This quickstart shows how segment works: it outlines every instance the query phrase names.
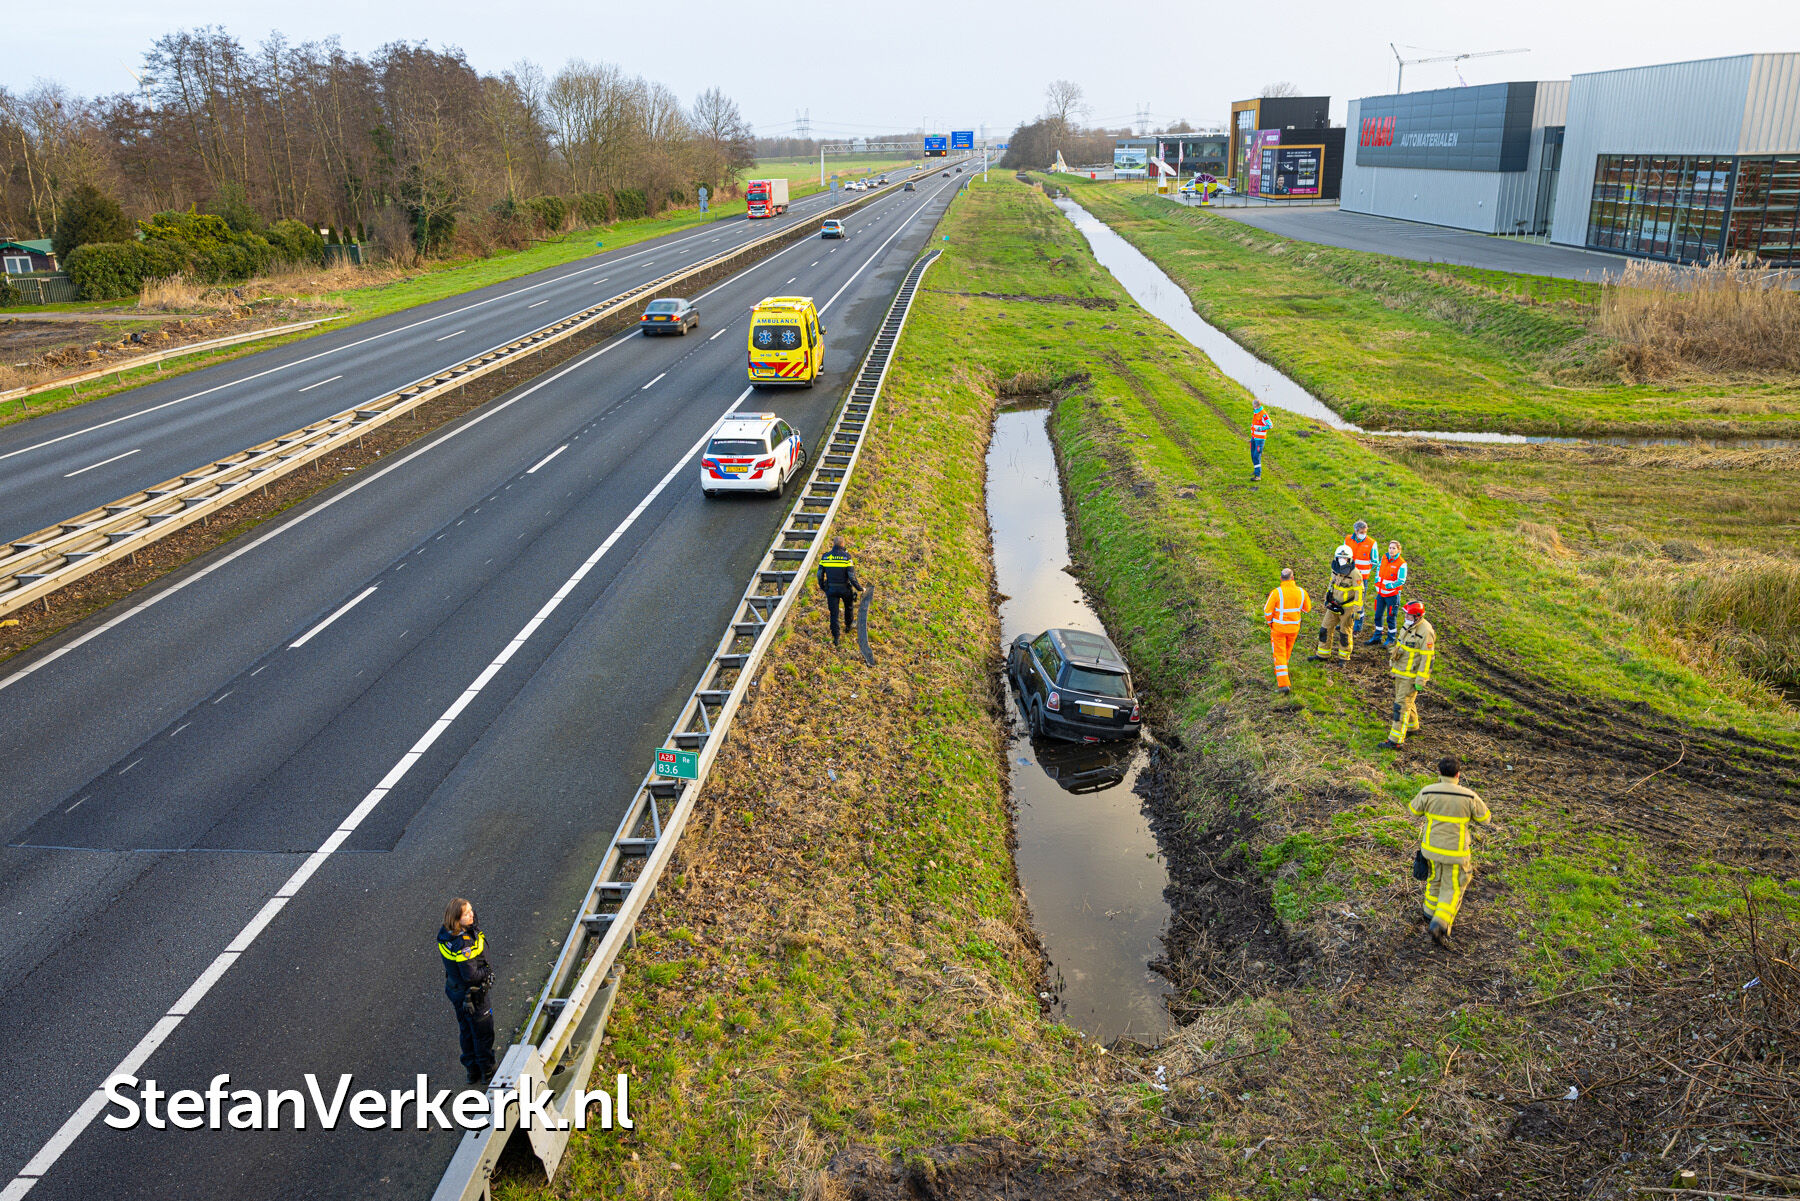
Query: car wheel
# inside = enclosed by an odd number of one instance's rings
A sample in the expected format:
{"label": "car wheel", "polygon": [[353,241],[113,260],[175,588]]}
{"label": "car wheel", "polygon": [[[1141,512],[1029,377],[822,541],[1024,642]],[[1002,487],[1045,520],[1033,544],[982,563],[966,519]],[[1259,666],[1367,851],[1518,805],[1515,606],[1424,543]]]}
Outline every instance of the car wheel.
{"label": "car wheel", "polygon": [[680,328],[680,335],[685,337],[689,331],[688,324],[684,321]]}
{"label": "car wheel", "polygon": [[1045,727],[1041,707],[1034,702],[1031,706],[1028,718],[1028,724],[1030,732],[1033,737],[1043,737],[1045,733]]}
{"label": "car wheel", "polygon": [[783,474],[777,476],[777,482],[772,492],[773,497],[777,499],[784,497],[790,476],[787,474]]}

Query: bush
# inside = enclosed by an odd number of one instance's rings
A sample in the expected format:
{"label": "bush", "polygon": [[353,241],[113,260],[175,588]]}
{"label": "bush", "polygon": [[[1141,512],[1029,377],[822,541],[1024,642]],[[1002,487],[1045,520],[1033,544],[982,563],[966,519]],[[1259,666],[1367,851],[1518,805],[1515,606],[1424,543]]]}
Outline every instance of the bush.
{"label": "bush", "polygon": [[0,277],[0,308],[23,304],[26,298],[24,292],[15,286],[1,274]]}
{"label": "bush", "polygon": [[123,242],[133,238],[134,229],[116,201],[89,183],[76,186],[61,207],[52,237],[53,250],[59,261],[64,261],[78,247],[88,243]]}
{"label": "bush", "polygon": [[646,217],[648,213],[648,201],[645,193],[638,189],[620,189],[613,193],[614,207],[620,219],[633,219]]}
{"label": "bush", "polygon": [[146,275],[146,253],[142,244],[123,242],[102,242],[81,245],[69,254],[63,265],[84,300],[112,300],[137,296]]}
{"label": "bush", "polygon": [[576,201],[575,210],[578,221],[584,227],[594,227],[608,224],[614,219],[610,197],[602,193],[587,193],[579,196]]}
{"label": "bush", "polygon": [[566,225],[569,213],[569,206],[567,201],[560,197],[551,195],[546,195],[529,199],[523,202],[523,207],[532,214],[538,226],[544,230],[552,233],[561,232]]}
{"label": "bush", "polygon": [[244,188],[240,184],[228,183],[222,186],[218,194],[206,204],[205,213],[220,217],[232,231],[241,233],[248,232],[261,232],[264,224],[262,216],[252,205]]}
{"label": "bush", "polygon": [[[191,212],[161,212],[140,224],[146,243],[163,243],[182,261],[173,269],[183,271],[207,283],[218,284],[238,282],[267,270],[275,258],[274,250],[266,239],[255,233],[236,231],[219,215]],[[158,270],[144,277],[154,278],[175,272]]]}
{"label": "bush", "polygon": [[288,219],[277,222],[269,228],[265,235],[277,259],[294,264],[324,265],[325,257],[325,240],[313,228],[297,220]]}

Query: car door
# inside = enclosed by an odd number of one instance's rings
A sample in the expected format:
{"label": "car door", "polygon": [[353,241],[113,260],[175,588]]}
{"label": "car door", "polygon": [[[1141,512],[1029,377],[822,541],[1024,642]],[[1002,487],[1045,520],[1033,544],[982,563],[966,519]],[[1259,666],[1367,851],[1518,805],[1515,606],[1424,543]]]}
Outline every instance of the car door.
{"label": "car door", "polygon": [[1031,701],[1042,704],[1054,686],[1061,667],[1061,662],[1049,633],[1045,633],[1031,644],[1030,665],[1032,669],[1027,675]]}

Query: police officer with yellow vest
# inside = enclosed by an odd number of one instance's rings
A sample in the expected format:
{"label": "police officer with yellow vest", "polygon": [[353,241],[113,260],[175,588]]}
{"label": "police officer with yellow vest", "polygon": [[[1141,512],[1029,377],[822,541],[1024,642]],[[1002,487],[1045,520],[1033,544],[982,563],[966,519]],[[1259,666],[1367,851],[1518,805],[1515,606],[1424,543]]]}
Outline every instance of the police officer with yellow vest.
{"label": "police officer with yellow vest", "polygon": [[1403,605],[1404,624],[1390,650],[1390,671],[1394,680],[1395,692],[1390,733],[1381,746],[1396,749],[1403,745],[1409,731],[1418,729],[1417,696],[1429,680],[1436,639],[1434,627],[1423,616],[1425,606],[1422,601],[1415,600]]}
{"label": "police officer with yellow vest", "polygon": [[843,632],[847,633],[853,631],[856,593],[861,591],[863,586],[857,576],[853,560],[847,553],[842,538],[834,538],[831,548],[818,562],[817,584],[826,597],[833,642],[837,644],[840,636],[839,619],[839,606],[841,602],[843,618]]}
{"label": "police officer with yellow vest", "polygon": [[1318,635],[1318,645],[1313,658],[1317,660],[1328,660],[1334,647],[1340,661],[1350,661],[1354,642],[1353,623],[1360,623],[1363,610],[1363,583],[1350,547],[1346,544],[1338,546],[1331,567],[1331,583],[1324,595],[1325,612]]}
{"label": "police officer with yellow vest", "polygon": [[485,941],[469,900],[459,897],[452,899],[444,912],[444,923],[436,939],[445,970],[445,992],[456,1010],[460,1035],[461,1057],[470,1085],[485,1086],[495,1072],[495,1030],[489,995],[493,974],[485,956]]}
{"label": "police officer with yellow vest", "polygon": [[1440,781],[1423,787],[1409,803],[1409,811],[1426,819],[1418,855],[1430,865],[1424,884],[1423,909],[1430,920],[1429,935],[1440,946],[1448,935],[1458,913],[1472,873],[1472,854],[1469,831],[1469,822],[1488,823],[1492,813],[1476,792],[1460,784],[1460,765],[1454,756],[1445,756],[1439,763]]}

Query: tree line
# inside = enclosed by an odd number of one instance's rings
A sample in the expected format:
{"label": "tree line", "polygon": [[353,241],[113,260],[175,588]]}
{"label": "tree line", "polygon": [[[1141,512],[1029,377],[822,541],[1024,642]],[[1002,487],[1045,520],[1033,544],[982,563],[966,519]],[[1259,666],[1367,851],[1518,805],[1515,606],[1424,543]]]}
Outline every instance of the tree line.
{"label": "tree line", "polygon": [[[420,255],[476,253],[523,243],[544,230],[658,213],[670,205],[691,203],[702,184],[717,193],[754,161],[754,135],[734,102],[715,87],[686,104],[667,87],[610,64],[571,60],[552,75],[529,62],[484,75],[458,49],[396,41],[367,56],[345,50],[336,39],[295,44],[276,32],[253,48],[220,27],[165,34],[144,56],[136,90],[88,99],[50,81],[18,94],[0,87],[0,237],[57,239],[71,212],[95,214],[106,241],[143,240],[129,230],[162,214],[208,215],[221,224],[200,223],[214,263],[232,257],[217,249],[239,234],[259,238],[280,258],[296,231],[324,229],[329,240],[368,240],[378,254],[405,261]],[[161,236],[198,229],[194,222],[164,220]]]}

